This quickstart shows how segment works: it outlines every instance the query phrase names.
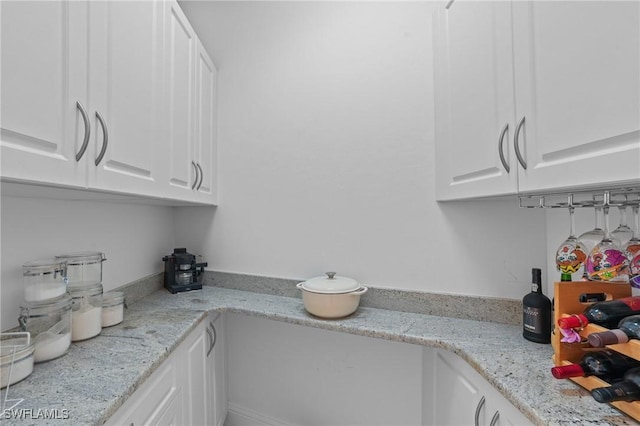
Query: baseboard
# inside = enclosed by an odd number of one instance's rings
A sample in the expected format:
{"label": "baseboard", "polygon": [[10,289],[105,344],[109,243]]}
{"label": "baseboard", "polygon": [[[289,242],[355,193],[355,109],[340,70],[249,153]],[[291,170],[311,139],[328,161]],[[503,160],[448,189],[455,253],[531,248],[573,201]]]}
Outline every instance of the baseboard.
{"label": "baseboard", "polygon": [[227,414],[224,426],[295,426],[295,425],[270,417],[251,409],[229,402]]}

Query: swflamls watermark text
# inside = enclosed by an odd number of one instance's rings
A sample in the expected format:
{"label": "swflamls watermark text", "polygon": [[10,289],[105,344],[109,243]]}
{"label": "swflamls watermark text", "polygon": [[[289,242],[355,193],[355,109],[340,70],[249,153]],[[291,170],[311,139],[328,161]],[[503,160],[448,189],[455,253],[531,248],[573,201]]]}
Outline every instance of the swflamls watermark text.
{"label": "swflamls watermark text", "polygon": [[3,409],[0,418],[3,419],[26,420],[40,419],[41,420],[60,420],[69,419],[69,409],[39,409],[19,408]]}

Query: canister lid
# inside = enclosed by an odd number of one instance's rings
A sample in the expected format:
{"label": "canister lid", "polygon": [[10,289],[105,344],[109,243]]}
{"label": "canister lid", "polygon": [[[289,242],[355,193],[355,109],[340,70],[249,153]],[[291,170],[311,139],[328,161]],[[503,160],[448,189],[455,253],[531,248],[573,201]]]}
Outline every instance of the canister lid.
{"label": "canister lid", "polygon": [[124,303],[125,296],[123,292],[119,291],[110,291],[103,294],[103,307],[115,306]]}
{"label": "canister lid", "polygon": [[67,286],[67,290],[72,298],[87,296],[92,296],[103,293],[103,287],[101,283],[85,285],[86,284],[74,285],[70,282]]}
{"label": "canister lid", "polygon": [[30,315],[41,315],[67,309],[71,307],[72,299],[70,295],[65,292],[64,294],[55,298],[38,301],[24,301],[20,308],[27,309]]}
{"label": "canister lid", "polygon": [[50,274],[65,273],[65,261],[60,259],[50,258],[45,258],[43,259],[39,259],[26,262],[23,265],[23,276],[34,276]]}
{"label": "canister lid", "polygon": [[64,261],[69,265],[77,265],[99,263],[103,262],[106,258],[103,252],[83,251],[85,252],[79,252],[56,255],[55,258]]}
{"label": "canister lid", "polygon": [[35,349],[34,341],[31,337],[30,333],[26,332],[10,332],[8,333],[0,333],[0,365],[4,366],[8,364],[15,363],[23,359],[33,356]]}

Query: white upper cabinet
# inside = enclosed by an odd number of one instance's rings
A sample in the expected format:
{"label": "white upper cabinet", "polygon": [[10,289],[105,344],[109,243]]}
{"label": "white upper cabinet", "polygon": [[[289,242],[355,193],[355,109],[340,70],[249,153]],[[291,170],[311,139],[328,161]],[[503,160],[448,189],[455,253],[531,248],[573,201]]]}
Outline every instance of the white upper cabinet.
{"label": "white upper cabinet", "polygon": [[526,170],[520,165],[519,189],[523,192],[580,186],[640,182],[640,3],[636,1],[571,1],[549,2],[537,1],[533,2],[514,2],[515,70],[517,120],[525,119],[519,141]]}
{"label": "white upper cabinet", "polygon": [[77,161],[75,156],[81,153],[85,156],[89,142],[91,121],[87,89],[87,4],[82,2],[36,2],[2,1],[0,5],[1,25],[1,85],[0,138],[1,172],[4,179],[79,187],[85,187],[86,161]]}
{"label": "white upper cabinet", "polygon": [[168,1],[166,5],[165,20],[165,40],[167,57],[165,61],[165,85],[164,89],[165,103],[166,146],[170,155],[168,159],[167,197],[200,202],[207,204],[216,204],[216,170],[215,163],[216,141],[216,94],[217,70],[178,4],[174,1]]}
{"label": "white upper cabinet", "polygon": [[436,98],[436,144],[437,186],[439,199],[464,198],[493,195],[497,193],[508,194],[517,192],[517,171],[512,147],[510,143],[513,134],[514,110],[513,77],[512,63],[511,6],[509,2],[456,2],[437,9],[435,22]]}
{"label": "white upper cabinet", "polygon": [[161,195],[160,186],[156,183],[162,170],[159,164],[159,157],[166,154],[158,147],[161,98],[162,56],[162,2],[155,1],[109,2],[90,1],[89,5],[90,13],[90,95],[94,128],[93,147],[89,169],[89,184],[92,188],[147,195]]}
{"label": "white upper cabinet", "polygon": [[441,200],[619,185],[640,183],[640,92],[638,2],[593,2],[587,1],[547,2],[502,2],[454,1],[440,7],[435,15],[437,198]]}
{"label": "white upper cabinet", "polygon": [[195,101],[195,66],[196,44],[197,39],[195,33],[176,1],[167,1],[165,7],[165,42],[166,50],[165,73],[166,77],[164,91],[166,108],[164,112],[166,117],[165,128],[167,150],[169,154],[167,159],[169,172],[167,194],[171,197],[180,197],[190,192],[198,183],[196,165],[192,164],[195,114],[194,115]]}
{"label": "white upper cabinet", "polygon": [[196,109],[195,132],[193,158],[200,175],[196,187],[198,199],[217,205],[217,155],[216,151],[217,143],[216,135],[217,131],[216,122],[217,112],[216,107],[217,91],[217,69],[208,55],[201,42],[198,41],[196,55]]}
{"label": "white upper cabinet", "polygon": [[216,69],[177,3],[173,1],[0,1],[1,21],[1,157],[1,180],[86,189],[95,191],[165,199],[168,204],[184,202],[213,205],[216,200],[215,156],[216,130],[215,122]]}

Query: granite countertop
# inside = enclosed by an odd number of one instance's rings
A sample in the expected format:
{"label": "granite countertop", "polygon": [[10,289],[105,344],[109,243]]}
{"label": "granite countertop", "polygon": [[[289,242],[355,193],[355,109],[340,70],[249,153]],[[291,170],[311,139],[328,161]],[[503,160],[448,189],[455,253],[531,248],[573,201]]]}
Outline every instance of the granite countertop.
{"label": "granite countertop", "polygon": [[[339,320],[322,320],[309,315],[304,309],[301,299],[207,286],[203,290],[173,295],[162,289],[130,305],[126,311],[124,323],[104,329],[100,335],[87,341],[73,343],[67,354],[58,359],[36,365],[31,376],[10,387],[9,399],[24,399],[15,408],[38,410],[47,409],[69,414],[66,423],[102,425],[182,341],[212,310],[234,312],[274,320],[365,336],[447,349],[461,356],[534,423],[542,425],[616,425],[637,424],[634,420],[606,404],[596,403],[589,393],[572,382],[555,379],[550,375],[552,347],[523,340],[519,326],[388,310],[361,306],[352,316]],[[43,420],[2,419],[3,424],[45,424]]]}

